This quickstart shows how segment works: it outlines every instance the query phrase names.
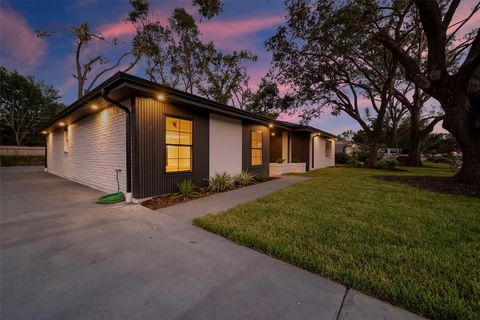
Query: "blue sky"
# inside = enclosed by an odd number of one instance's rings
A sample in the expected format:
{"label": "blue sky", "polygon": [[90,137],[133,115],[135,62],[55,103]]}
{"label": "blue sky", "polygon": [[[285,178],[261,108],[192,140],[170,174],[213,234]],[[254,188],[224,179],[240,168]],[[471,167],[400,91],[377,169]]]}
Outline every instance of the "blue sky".
{"label": "blue sky", "polygon": [[[123,21],[131,8],[127,0],[84,0],[62,1],[25,1],[1,0],[0,5],[0,63],[8,69],[16,69],[22,73],[28,73],[53,85],[60,90],[63,102],[68,105],[76,100],[76,83],[72,75],[74,71],[74,63],[73,54],[75,45],[72,37],[65,33],[41,40],[35,36],[35,31],[49,26],[58,29],[88,21],[92,28],[112,37],[117,37],[126,43],[112,49],[99,45],[92,45],[88,50],[90,57],[101,52],[108,52],[108,56],[113,60],[127,48],[132,35],[131,29]],[[226,51],[247,49],[259,56],[257,62],[250,64],[248,69],[251,77],[251,86],[255,87],[268,70],[270,65],[270,54],[265,50],[264,42],[273,35],[284,20],[285,12],[283,1],[273,0],[228,0],[224,2],[223,13],[209,21],[201,21],[199,25],[205,40],[213,41],[218,48]],[[310,124],[323,130],[338,134],[349,129],[359,129],[359,124],[345,115],[334,117],[326,112],[321,118],[313,120]],[[150,0],[151,14],[164,23],[175,7],[184,7],[192,14],[196,14],[190,0],[168,0],[156,1]],[[139,65],[130,72],[144,78],[143,67]],[[285,120],[296,121],[296,117],[284,116]],[[475,1],[468,1],[471,5]]]}

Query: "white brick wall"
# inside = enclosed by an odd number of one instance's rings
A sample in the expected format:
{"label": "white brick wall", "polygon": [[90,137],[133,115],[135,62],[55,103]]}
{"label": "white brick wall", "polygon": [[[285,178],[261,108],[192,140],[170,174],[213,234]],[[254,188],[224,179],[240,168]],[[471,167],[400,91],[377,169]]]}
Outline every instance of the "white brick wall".
{"label": "white brick wall", "polygon": [[68,126],[69,144],[69,153],[64,152],[64,144],[63,129],[59,129],[48,135],[47,150],[48,172],[108,193],[117,191],[116,173],[114,169],[121,169],[119,176],[120,190],[125,193],[126,189],[126,115],[122,110],[116,107],[112,107],[101,111]]}
{"label": "white brick wall", "polygon": [[[332,149],[329,157],[325,157],[325,147],[327,139],[322,137],[318,136],[313,138],[314,140],[313,145],[314,143],[314,168],[310,162],[310,169],[314,169],[323,168],[335,165],[335,145],[334,140],[330,139],[327,140],[332,141]],[[310,142],[310,156],[312,151],[312,145]],[[311,155],[310,158],[311,160]]]}

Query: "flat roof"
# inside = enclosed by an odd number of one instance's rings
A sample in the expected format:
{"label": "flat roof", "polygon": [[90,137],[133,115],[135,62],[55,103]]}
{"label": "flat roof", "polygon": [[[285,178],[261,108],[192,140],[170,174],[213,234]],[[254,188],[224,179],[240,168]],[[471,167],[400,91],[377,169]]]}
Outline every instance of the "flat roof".
{"label": "flat roof", "polygon": [[272,124],[277,127],[291,131],[303,131],[321,134],[336,139],[336,135],[327,132],[310,126],[306,126],[278,120],[273,120],[255,113],[240,109],[176,89],[152,82],[136,76],[121,72],[117,72],[92,90],[59,113],[39,130],[42,133],[54,131],[60,127],[59,123],[69,124],[89,115],[94,111],[99,111],[111,105],[102,98],[102,90],[107,91],[110,97],[120,102],[137,95],[156,97],[160,93],[165,94],[169,100],[187,105],[191,107],[201,109],[220,114],[225,116],[244,120],[248,120],[257,123],[267,125]]}

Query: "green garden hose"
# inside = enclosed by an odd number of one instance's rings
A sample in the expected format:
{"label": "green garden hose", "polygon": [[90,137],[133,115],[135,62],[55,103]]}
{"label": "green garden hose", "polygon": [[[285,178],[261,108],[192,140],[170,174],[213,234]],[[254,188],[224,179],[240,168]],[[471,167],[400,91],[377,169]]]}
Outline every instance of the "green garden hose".
{"label": "green garden hose", "polygon": [[98,199],[97,203],[102,204],[111,204],[121,202],[125,200],[125,195],[121,192],[119,191],[120,187],[119,186],[119,180],[118,176],[121,171],[120,169],[116,169],[117,191],[118,192],[109,194],[103,196]]}
{"label": "green garden hose", "polygon": [[125,200],[125,195],[121,192],[115,192],[117,193],[113,193],[100,197],[97,203],[104,204],[111,204],[121,202]]}

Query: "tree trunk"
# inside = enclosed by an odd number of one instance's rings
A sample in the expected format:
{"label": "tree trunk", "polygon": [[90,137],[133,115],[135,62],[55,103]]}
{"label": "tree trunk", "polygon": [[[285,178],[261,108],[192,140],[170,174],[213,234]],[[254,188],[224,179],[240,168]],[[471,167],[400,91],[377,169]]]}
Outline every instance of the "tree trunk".
{"label": "tree trunk", "polygon": [[16,145],[19,146],[21,145],[21,141],[19,137],[19,135],[17,131],[15,131],[15,135]]}
{"label": "tree trunk", "polygon": [[377,160],[378,153],[379,147],[379,139],[376,139],[376,141],[371,141],[369,151],[367,162],[367,167],[375,167]]}
{"label": "tree trunk", "polygon": [[468,150],[462,150],[463,157],[462,164],[461,168],[454,177],[458,180],[464,182],[468,182],[478,184],[480,184],[480,144],[476,144],[476,148]]}
{"label": "tree trunk", "polygon": [[480,108],[474,105],[473,99],[469,98],[465,91],[455,87],[450,93],[449,98],[442,105],[445,111],[446,116],[442,126],[449,131],[455,137],[463,155],[461,170],[454,176],[458,181],[480,184]]}
{"label": "tree trunk", "polygon": [[391,140],[391,146],[394,148],[398,148],[398,121],[394,121],[392,125]]}
{"label": "tree trunk", "polygon": [[419,167],[422,165],[421,160],[421,145],[420,128],[420,124],[421,108],[417,106],[415,102],[411,112],[410,125],[409,153],[408,158],[407,165],[415,167]]}

